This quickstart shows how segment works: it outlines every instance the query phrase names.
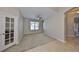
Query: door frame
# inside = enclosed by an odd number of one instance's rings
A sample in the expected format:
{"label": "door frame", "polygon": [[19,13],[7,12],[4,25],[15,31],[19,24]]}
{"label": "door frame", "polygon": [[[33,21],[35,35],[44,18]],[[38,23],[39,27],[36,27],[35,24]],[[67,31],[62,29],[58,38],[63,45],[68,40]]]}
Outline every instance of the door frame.
{"label": "door frame", "polygon": [[64,13],[65,17],[64,20],[65,18],[64,24],[65,22],[64,26],[65,30],[64,28],[65,32],[65,39],[67,39],[67,14],[71,12],[71,13],[75,11],[79,11],[79,7],[74,7],[70,9]]}
{"label": "door frame", "polygon": [[7,45],[5,45],[5,37],[4,36],[6,35],[2,35],[3,42],[4,48],[5,49],[6,49],[15,44],[16,44],[16,40],[17,42],[16,37],[17,36],[15,32],[16,32],[15,29],[16,29],[15,24],[16,16],[11,15],[7,14],[9,15],[1,15],[2,21],[2,25],[3,29],[2,27],[2,33],[5,33],[5,17],[15,18],[14,19],[14,42]]}

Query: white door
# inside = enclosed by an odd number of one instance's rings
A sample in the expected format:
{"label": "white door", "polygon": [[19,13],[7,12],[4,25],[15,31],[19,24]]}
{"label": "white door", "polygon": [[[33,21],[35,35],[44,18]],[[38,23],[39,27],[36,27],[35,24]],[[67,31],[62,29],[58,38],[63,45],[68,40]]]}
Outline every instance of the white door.
{"label": "white door", "polygon": [[5,47],[4,46],[5,49],[13,45],[14,45],[14,18],[9,16],[3,16],[2,19],[3,17],[2,24],[2,28],[3,26],[2,31],[2,35],[3,33],[2,38],[4,42],[5,43],[3,43]]}
{"label": "white door", "polygon": [[0,14],[0,51],[3,51],[4,49],[4,40],[2,38],[3,34],[2,29],[3,29],[2,22],[3,24],[2,20],[2,16]]}

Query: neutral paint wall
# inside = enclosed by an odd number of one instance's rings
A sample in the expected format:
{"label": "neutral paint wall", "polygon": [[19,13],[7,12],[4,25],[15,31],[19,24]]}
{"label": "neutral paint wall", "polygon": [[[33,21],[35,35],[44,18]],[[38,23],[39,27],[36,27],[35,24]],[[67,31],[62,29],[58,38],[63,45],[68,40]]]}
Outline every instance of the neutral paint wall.
{"label": "neutral paint wall", "polygon": [[61,41],[65,41],[62,39],[64,39],[63,35],[64,37],[63,31],[63,27],[62,29],[63,25],[62,27],[63,21],[61,20],[59,20],[59,16],[58,13],[54,13],[56,14],[52,15],[52,17],[46,20],[44,24],[44,30],[45,34],[46,34],[51,37],[57,39]]}
{"label": "neutral paint wall", "polygon": [[23,39],[24,35],[24,28],[23,25],[24,27],[23,21],[24,23],[23,18],[23,17],[21,13],[19,11],[19,15],[18,24],[18,36],[19,42]]}
{"label": "neutral paint wall", "polygon": [[[66,26],[65,22],[66,22],[65,16],[65,12],[72,8],[73,7],[62,7],[64,8],[60,8],[59,13],[59,18],[58,18],[61,25],[60,27],[62,30],[61,31],[62,35],[60,35],[64,38],[60,39],[65,42],[66,36]],[[62,20],[62,24],[61,22]],[[60,20],[61,20],[61,21],[60,22]]]}
{"label": "neutral paint wall", "polygon": [[45,34],[60,41],[65,42],[65,17],[64,12],[65,12],[71,8],[64,7],[62,8],[61,8],[52,15],[52,17],[46,20],[45,19],[44,26],[44,30]]}
{"label": "neutral paint wall", "polygon": [[74,17],[77,15],[74,13],[70,13],[72,14],[67,14],[66,18],[67,16],[66,21],[67,21],[66,23],[67,27],[66,25],[67,30],[66,28],[67,35],[66,33],[67,37],[74,37]]}
{"label": "neutral paint wall", "polygon": [[0,7],[0,14],[5,14],[5,15],[9,14],[14,16],[18,16],[19,14],[19,10],[17,8],[13,7]]}
{"label": "neutral paint wall", "polygon": [[24,19],[24,34],[31,34],[30,28],[29,24],[31,23],[28,22],[31,22],[27,19]]}

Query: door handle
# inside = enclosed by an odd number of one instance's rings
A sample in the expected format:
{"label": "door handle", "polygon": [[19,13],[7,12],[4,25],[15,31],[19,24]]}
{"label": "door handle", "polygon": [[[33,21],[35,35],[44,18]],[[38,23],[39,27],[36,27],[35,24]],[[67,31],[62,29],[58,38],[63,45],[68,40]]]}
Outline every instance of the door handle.
{"label": "door handle", "polygon": [[5,35],[5,33],[1,33],[3,34],[0,34],[1,35]]}
{"label": "door handle", "polygon": [[2,35],[5,35],[5,33],[2,33]]}

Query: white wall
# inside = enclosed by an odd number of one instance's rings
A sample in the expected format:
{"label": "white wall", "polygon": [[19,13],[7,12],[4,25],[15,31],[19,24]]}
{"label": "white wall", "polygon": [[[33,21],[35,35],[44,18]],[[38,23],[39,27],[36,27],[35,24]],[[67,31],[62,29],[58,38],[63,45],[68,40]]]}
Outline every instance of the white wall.
{"label": "white wall", "polygon": [[63,21],[59,19],[60,15],[58,13],[54,13],[56,14],[52,15],[52,17],[46,20],[44,26],[45,26],[44,29],[45,27],[44,31],[47,35],[51,37],[59,40],[64,42],[63,38],[64,40],[64,32],[63,25]]}
{"label": "white wall", "polygon": [[30,25],[30,20],[26,19],[24,19],[24,34],[31,34],[32,32],[30,30],[30,26],[29,23]]}
{"label": "white wall", "polygon": [[45,21],[44,26],[44,30],[45,34],[60,41],[63,42],[65,42],[65,24],[64,26],[65,22],[64,17],[65,17],[64,12],[65,12],[69,9],[71,8],[64,7],[62,8],[60,8],[58,12],[57,10],[52,16],[52,17],[46,20]]}
{"label": "white wall", "polygon": [[[74,7],[62,7],[64,8],[60,8],[59,13],[59,18],[58,19],[62,21],[62,34],[63,32],[62,36],[64,38],[60,40],[63,40],[65,43],[66,35],[66,24],[65,20],[66,22],[65,16],[65,12]],[[61,25],[61,22],[60,23]],[[60,26],[60,28],[61,28],[61,27]]]}
{"label": "white wall", "polygon": [[23,39],[24,31],[24,27],[22,26],[24,26],[23,22],[24,22],[22,14],[19,12],[19,16],[18,23],[18,36],[19,42]]}
{"label": "white wall", "polygon": [[9,14],[14,16],[18,16],[19,14],[19,12],[17,8],[13,7],[0,7],[0,14],[5,14],[5,15]]}

